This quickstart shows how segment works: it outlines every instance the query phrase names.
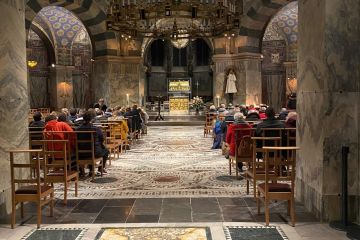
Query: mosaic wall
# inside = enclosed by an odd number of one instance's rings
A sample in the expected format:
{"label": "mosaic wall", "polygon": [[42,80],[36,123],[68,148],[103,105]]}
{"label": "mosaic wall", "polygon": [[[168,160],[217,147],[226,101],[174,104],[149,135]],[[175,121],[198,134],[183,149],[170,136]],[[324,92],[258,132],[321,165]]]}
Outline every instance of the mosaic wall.
{"label": "mosaic wall", "polygon": [[262,52],[263,56],[262,67],[262,84],[263,88],[262,92],[263,102],[273,107],[277,110],[279,110],[286,105],[286,70],[284,64],[287,61],[297,61],[298,18],[298,2],[294,1],[284,7],[272,18],[265,31],[262,44]]}
{"label": "mosaic wall", "polygon": [[84,31],[86,32],[85,28],[81,21],[73,14],[66,9],[61,7],[53,6],[49,6],[42,9],[37,15],[34,20],[37,25],[41,26],[41,29],[45,32],[47,36],[51,36],[50,39],[52,43],[56,50],[57,60],[57,64],[64,65],[73,65],[73,61],[72,56],[71,49],[74,43],[74,40],[78,38],[78,35],[83,33]]}
{"label": "mosaic wall", "polygon": [[285,40],[288,46],[287,53],[287,61],[296,61],[297,55],[297,51],[298,27],[298,3],[299,2],[295,1],[290,3],[284,7],[273,17],[268,26],[263,37],[263,41]]}
{"label": "mosaic wall", "polygon": [[[38,66],[34,68],[29,69],[29,78],[30,104],[32,108],[52,106],[56,108],[58,104],[55,104],[57,99],[50,100],[48,95],[55,96],[57,86],[54,82],[70,81],[72,85],[72,100],[70,99],[69,106],[80,107],[88,107],[91,95],[89,80],[90,82],[92,63],[92,49],[90,37],[82,23],[76,16],[64,8],[54,6],[50,6],[42,9],[34,19],[33,26],[39,29],[49,40],[52,46],[45,46],[43,42],[37,34],[30,29],[28,36],[28,58],[35,58],[38,62]],[[52,70],[56,72],[61,71],[62,66],[74,66],[73,70],[65,75],[60,73],[49,74],[49,67],[51,64],[47,58],[47,51],[46,47],[53,47],[56,55],[56,68]]]}
{"label": "mosaic wall", "polygon": [[29,76],[28,83],[29,89],[28,88],[29,93],[30,108],[37,108],[46,107],[49,105],[48,94],[49,67],[49,62],[47,50],[44,43],[38,35],[34,31],[30,30],[29,31],[27,45],[27,60],[35,60],[38,64],[32,68],[28,68]]}

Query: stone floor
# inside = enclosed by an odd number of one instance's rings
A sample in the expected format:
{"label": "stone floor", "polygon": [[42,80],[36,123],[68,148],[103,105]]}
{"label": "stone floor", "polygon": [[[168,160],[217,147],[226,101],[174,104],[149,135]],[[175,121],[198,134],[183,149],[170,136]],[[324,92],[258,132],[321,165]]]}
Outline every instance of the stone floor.
{"label": "stone floor", "polygon": [[[43,221],[42,228],[50,230],[59,229],[65,231],[80,229],[82,233],[75,239],[104,239],[96,237],[105,228],[113,227],[118,228],[146,228],[145,232],[152,230],[147,228],[155,227],[167,232],[166,228],[182,227],[210,229],[211,238],[194,238],[220,240],[231,239],[229,227],[241,228],[246,227],[264,227],[264,214],[257,215],[256,201],[245,193],[244,180],[237,180],[228,176],[227,160],[222,157],[219,150],[210,150],[211,144],[211,138],[203,138],[201,127],[149,127],[149,134],[135,144],[132,149],[113,162],[106,177],[93,182],[87,179],[81,181],[79,197],[75,198],[71,193],[67,206],[62,203],[62,188],[58,186],[56,192],[55,217],[48,217],[48,208],[43,209]],[[270,208],[271,215],[270,219],[272,226],[277,226],[287,239],[347,239],[344,233],[333,230],[326,224],[322,224],[310,213],[305,210],[302,204],[297,203],[296,208],[297,223],[295,229],[289,225],[284,202],[273,202]],[[35,206],[28,203],[25,207],[25,218],[23,219],[17,214],[17,227],[12,231],[9,226],[9,218],[0,220],[0,239],[32,239],[36,238],[30,234],[35,230],[36,216]],[[56,240],[54,235],[49,234],[44,239]],[[144,237],[135,239],[153,239]]]}

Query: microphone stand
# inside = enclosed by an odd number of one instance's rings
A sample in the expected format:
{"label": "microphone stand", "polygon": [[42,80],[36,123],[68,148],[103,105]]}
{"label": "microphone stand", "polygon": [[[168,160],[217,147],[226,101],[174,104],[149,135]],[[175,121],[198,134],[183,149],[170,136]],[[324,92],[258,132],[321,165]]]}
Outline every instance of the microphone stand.
{"label": "microphone stand", "polygon": [[158,114],[156,118],[155,117],[155,121],[164,120],[163,116],[161,114],[161,97],[163,96],[157,96],[158,98]]}

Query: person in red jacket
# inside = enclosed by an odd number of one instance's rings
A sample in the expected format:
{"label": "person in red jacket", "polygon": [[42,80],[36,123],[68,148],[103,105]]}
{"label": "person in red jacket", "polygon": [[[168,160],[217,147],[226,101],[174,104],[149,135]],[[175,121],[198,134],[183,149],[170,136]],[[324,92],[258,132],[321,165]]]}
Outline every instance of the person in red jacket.
{"label": "person in red jacket", "polygon": [[[244,115],[241,113],[236,113],[234,116],[234,123],[229,125],[228,128],[226,138],[226,142],[229,146],[229,155],[231,156],[235,156],[236,138],[236,133],[237,135],[237,145],[239,145],[242,137],[246,135],[250,135],[251,134],[250,130],[238,131],[235,130],[240,129],[246,129],[251,128],[251,124],[250,126],[244,119]],[[239,162],[238,167],[241,173],[243,164]]]}
{"label": "person in red jacket", "polygon": [[[43,131],[44,133],[44,138],[48,140],[53,140],[51,139],[58,140],[69,140],[68,150],[72,153],[74,153],[75,143],[75,135],[73,130],[67,123],[63,122],[59,122],[57,121],[57,117],[53,115],[48,115],[45,119],[46,124]],[[55,143],[49,146],[49,150],[53,150],[60,151],[62,150],[63,144],[61,143],[59,144]],[[62,158],[64,157],[59,154],[54,156],[56,157],[54,158]],[[65,133],[62,132],[69,132],[69,134]]]}

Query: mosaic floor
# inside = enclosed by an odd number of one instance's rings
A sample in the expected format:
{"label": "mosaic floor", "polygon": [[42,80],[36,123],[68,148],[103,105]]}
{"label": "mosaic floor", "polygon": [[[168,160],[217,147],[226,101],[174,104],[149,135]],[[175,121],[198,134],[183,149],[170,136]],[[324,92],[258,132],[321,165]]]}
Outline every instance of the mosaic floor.
{"label": "mosaic floor", "polygon": [[[108,169],[108,174],[102,178],[98,178],[92,183],[90,178],[80,181],[79,194],[79,198],[127,198],[180,197],[205,197],[210,196],[235,197],[245,196],[245,181],[239,181],[228,175],[228,162],[221,154],[219,150],[211,150],[212,142],[212,137],[204,138],[202,126],[172,127],[149,127],[148,134],[133,145],[131,149],[114,161]],[[63,193],[61,185],[57,185],[56,189],[57,197],[61,198]],[[70,191],[70,198],[74,197],[73,191]]]}
{"label": "mosaic floor", "polygon": [[148,240],[163,240],[167,239],[172,240],[211,240],[210,228],[187,228],[171,227],[173,228],[165,227],[162,228],[105,228],[100,231],[96,239],[97,240],[121,239]]}
{"label": "mosaic floor", "polygon": [[347,239],[344,233],[333,230],[326,224],[320,224],[312,214],[306,211],[302,204],[296,204],[297,224],[295,228],[288,225],[289,218],[286,213],[286,205],[282,202],[273,202],[270,207],[270,219],[272,228],[264,228],[265,217],[263,213],[258,216],[255,198],[245,195],[245,180],[238,180],[228,175],[228,163],[218,150],[210,150],[212,139],[203,137],[202,127],[186,126],[179,127],[151,126],[147,135],[132,146],[131,150],[113,162],[108,169],[109,173],[103,177],[99,177],[92,183],[89,178],[80,180],[79,197],[75,198],[71,188],[68,204],[64,205],[62,201],[62,186],[56,185],[56,202],[54,210],[54,217],[48,217],[48,206],[42,210],[42,229],[36,230],[36,206],[30,203],[25,205],[25,218],[21,220],[19,209],[17,212],[16,229],[10,229],[10,216],[0,219],[0,240],[79,240],[122,239],[145,240],[149,239],[158,240],[190,240],[194,239],[215,240],[281,240],[285,239],[298,240],[329,240],[338,240]]}
{"label": "mosaic floor", "polygon": [[[213,240],[210,227],[108,227],[106,228],[101,228],[96,235],[95,240]],[[224,226],[223,230],[226,240],[286,240],[288,239],[280,226],[265,227],[261,226]],[[43,229],[32,230],[21,239],[26,240],[77,240],[84,239],[85,232],[89,229],[73,228],[41,228]]]}

